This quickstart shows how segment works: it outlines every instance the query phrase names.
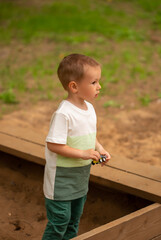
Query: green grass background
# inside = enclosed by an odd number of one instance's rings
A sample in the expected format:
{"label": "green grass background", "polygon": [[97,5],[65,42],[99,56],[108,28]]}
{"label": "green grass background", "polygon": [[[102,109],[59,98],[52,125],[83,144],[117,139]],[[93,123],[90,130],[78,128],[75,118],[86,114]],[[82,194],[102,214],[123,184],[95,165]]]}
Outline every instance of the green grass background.
{"label": "green grass background", "polygon": [[102,64],[102,78],[101,82],[102,86],[101,97],[104,102],[103,107],[118,107],[127,103],[126,95],[133,97],[131,101],[138,102],[138,104],[146,106],[154,99],[160,98],[161,94],[161,83],[160,79],[161,71],[161,0],[112,0],[80,0],[79,2],[72,0],[36,1],[26,0],[4,1],[0,0],[0,50],[1,54],[0,67],[0,93],[1,115],[11,110],[24,101],[33,103],[42,100],[58,100],[64,96],[64,92],[57,78],[56,73],[58,64],[64,55],[74,52],[82,53],[93,57]]}

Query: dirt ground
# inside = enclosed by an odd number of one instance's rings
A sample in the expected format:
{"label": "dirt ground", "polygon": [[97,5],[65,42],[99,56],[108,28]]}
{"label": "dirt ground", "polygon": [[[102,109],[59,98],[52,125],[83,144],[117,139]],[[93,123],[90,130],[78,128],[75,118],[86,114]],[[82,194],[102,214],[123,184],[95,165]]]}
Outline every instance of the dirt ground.
{"label": "dirt ground", "polygon": [[[148,107],[130,108],[110,108],[106,109],[102,107],[104,99],[102,99],[94,102],[94,104],[97,115],[98,120],[97,127],[98,129],[97,133],[97,137],[104,147],[106,149],[110,152],[111,156],[118,156],[126,157],[130,159],[135,161],[139,161],[147,163],[154,165],[161,165],[161,120],[161,100],[159,99],[151,103]],[[21,106],[21,109],[10,114],[4,116],[0,123],[5,122],[5,124],[14,125],[14,124],[28,128],[34,128],[39,131],[46,135],[48,131],[51,116],[58,106],[59,102],[54,102],[44,101],[35,106],[32,106],[27,104]]]}
{"label": "dirt ground", "polygon": [[[47,222],[44,203],[44,199],[42,190],[43,174],[43,167],[38,165],[29,163],[2,153],[0,155],[0,188],[1,194],[0,203],[1,207],[0,224],[0,239],[5,240],[29,240],[27,239],[36,240],[41,239],[41,237]],[[96,101],[94,105],[98,116],[98,139],[111,154],[111,156],[124,156],[135,161],[139,161],[154,165],[161,165],[161,161],[160,157],[161,153],[161,103],[159,100],[153,102],[147,107],[136,109],[119,109],[109,108],[108,110],[103,108],[101,101]],[[87,231],[125,215],[149,204],[147,201],[125,194],[111,191],[108,189],[104,190],[100,189],[96,186],[90,184],[90,189],[84,213],[81,221],[79,234]],[[28,128],[33,127],[43,133],[47,134],[51,115],[57,107],[57,102],[52,103],[47,101],[34,106],[27,105],[19,110],[4,116],[0,123],[4,121],[7,124],[14,124]],[[105,208],[102,213],[102,206]]]}

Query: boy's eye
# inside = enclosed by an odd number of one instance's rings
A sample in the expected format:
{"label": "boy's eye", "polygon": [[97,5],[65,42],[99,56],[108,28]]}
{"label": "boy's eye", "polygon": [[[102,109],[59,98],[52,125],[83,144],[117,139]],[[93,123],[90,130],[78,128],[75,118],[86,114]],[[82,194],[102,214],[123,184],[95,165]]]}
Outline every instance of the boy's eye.
{"label": "boy's eye", "polygon": [[95,84],[96,82],[97,81],[93,81],[92,84]]}

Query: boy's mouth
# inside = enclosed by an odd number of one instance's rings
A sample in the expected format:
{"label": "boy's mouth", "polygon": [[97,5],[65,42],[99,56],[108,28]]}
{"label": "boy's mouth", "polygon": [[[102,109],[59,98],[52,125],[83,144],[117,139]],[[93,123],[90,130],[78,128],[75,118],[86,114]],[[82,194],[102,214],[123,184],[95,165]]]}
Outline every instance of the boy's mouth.
{"label": "boy's mouth", "polygon": [[99,93],[99,91],[96,95],[95,93],[95,97],[97,97]]}

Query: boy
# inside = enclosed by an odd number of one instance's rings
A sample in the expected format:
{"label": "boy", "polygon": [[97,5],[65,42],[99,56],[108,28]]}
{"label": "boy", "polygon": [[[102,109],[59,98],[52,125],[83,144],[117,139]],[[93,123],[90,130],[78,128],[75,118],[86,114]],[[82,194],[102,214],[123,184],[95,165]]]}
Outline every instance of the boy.
{"label": "boy", "polygon": [[98,141],[96,137],[96,117],[94,109],[91,103],[98,95],[101,88],[99,81],[101,77],[101,69],[100,64],[93,59],[87,56],[79,54],[72,54],[65,57],[61,62],[58,68],[58,76],[64,88],[68,92],[68,96],[66,100],[62,101],[57,110],[54,114],[51,120],[50,129],[46,141],[46,146],[45,150],[46,162],[44,177],[44,185],[45,203],[47,212],[48,222],[43,236],[43,240],[67,240],[71,239],[77,235],[80,218],[82,214],[88,188],[89,177],[90,173],[91,161],[94,160],[98,161],[100,158],[100,154],[106,156],[106,161],[110,160],[110,155],[102,146]]}

